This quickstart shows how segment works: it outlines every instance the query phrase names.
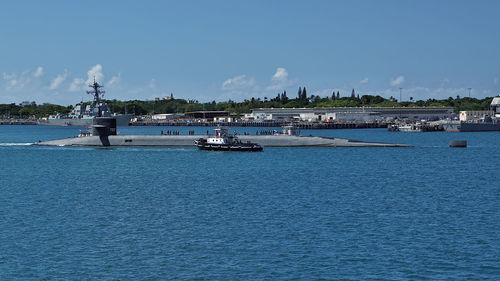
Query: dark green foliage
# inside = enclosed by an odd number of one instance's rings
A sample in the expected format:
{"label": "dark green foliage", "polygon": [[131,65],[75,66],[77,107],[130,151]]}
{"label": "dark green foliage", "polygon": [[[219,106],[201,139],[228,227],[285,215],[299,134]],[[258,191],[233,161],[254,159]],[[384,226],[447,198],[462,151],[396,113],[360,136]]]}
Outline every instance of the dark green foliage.
{"label": "dark green foliage", "polygon": [[[361,106],[370,107],[395,107],[399,106],[410,107],[429,107],[433,106],[444,107],[453,107],[455,112],[466,110],[488,110],[493,97],[481,99],[471,98],[450,97],[446,99],[440,100],[433,99],[410,101],[398,103],[394,97],[386,99],[379,95],[373,95],[353,96],[354,92],[348,97],[344,97],[340,98],[340,93],[333,91],[331,98],[312,95],[307,98],[307,89],[304,87],[299,89],[297,98],[293,99],[288,98],[285,92],[277,94],[276,98],[268,99],[253,98],[240,102],[236,102],[229,100],[225,102],[211,102],[201,103],[196,100],[172,99],[174,98],[151,101],[132,100],[128,101],[110,100],[103,100],[109,105],[112,112],[121,113],[133,113],[137,115],[143,115],[156,113],[182,113],[194,111],[211,111],[215,110],[220,111],[228,111],[237,115],[250,112],[255,108],[298,108],[305,107],[309,108],[318,107],[357,107]],[[17,118],[46,117],[53,114],[60,113],[67,113],[74,107],[49,104],[36,105],[36,103],[32,103],[24,107],[14,104],[0,104],[0,118]],[[84,106],[90,102],[85,102]]]}
{"label": "dark green foliage", "polygon": [[33,117],[37,118],[55,114],[60,113],[67,113],[71,110],[72,106],[66,106],[68,107],[58,105],[45,103],[41,105],[36,105],[36,103],[32,103],[28,106],[22,107],[13,103],[11,104],[0,104],[0,118],[29,118]]}

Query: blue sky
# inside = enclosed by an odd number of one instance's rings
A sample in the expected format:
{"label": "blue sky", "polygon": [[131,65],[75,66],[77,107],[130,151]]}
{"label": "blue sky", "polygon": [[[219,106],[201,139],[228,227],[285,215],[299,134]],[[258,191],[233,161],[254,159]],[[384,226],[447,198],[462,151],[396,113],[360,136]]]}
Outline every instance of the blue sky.
{"label": "blue sky", "polygon": [[328,96],[335,89],[348,96],[353,88],[360,94],[376,94],[399,97],[399,87],[403,88],[403,100],[452,97],[468,95],[467,88],[472,88],[472,96],[480,98],[500,94],[500,16],[500,1],[254,1],[2,1],[0,12],[0,103],[20,102],[24,100],[55,103],[67,105],[90,99],[84,93],[88,79],[94,76],[105,86],[107,99],[151,99],[174,93],[175,97],[204,101],[241,100],[252,97],[275,97],[277,93],[286,90],[289,96],[295,96],[299,86],[306,86],[309,94]]}

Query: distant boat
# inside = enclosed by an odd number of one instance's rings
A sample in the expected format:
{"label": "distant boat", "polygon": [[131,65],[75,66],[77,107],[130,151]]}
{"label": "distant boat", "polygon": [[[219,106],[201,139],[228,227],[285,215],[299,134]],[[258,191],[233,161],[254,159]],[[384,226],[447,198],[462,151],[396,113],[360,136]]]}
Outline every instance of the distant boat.
{"label": "distant boat", "polygon": [[419,123],[411,124],[403,123],[399,123],[391,125],[388,126],[388,131],[401,132],[421,132],[425,129],[423,129],[423,124],[418,122]]}
{"label": "distant boat", "polygon": [[89,105],[85,106],[81,105],[76,105],[72,111],[68,114],[58,114],[49,116],[47,119],[43,119],[38,122],[39,125],[56,126],[83,126],[87,127],[91,126],[94,118],[97,117],[115,117],[118,126],[128,126],[134,114],[120,114],[112,113],[106,103],[100,101],[100,96],[105,92],[99,89],[103,87],[94,81],[94,83],[89,85],[92,89],[91,91],[87,91],[88,94],[93,94],[93,102]]}

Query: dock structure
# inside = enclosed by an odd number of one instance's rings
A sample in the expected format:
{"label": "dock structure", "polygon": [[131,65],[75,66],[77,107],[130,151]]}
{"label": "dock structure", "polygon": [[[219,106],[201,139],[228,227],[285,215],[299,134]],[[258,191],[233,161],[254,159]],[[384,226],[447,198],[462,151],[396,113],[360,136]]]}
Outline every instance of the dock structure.
{"label": "dock structure", "polygon": [[[209,121],[189,122],[182,120],[159,121],[155,120],[144,120],[130,123],[131,126],[189,126],[212,127],[220,126],[229,127],[281,127],[290,124],[290,122],[282,121],[249,121],[227,122],[213,122]],[[383,121],[367,122],[346,121],[344,122],[293,122],[294,126],[300,129],[355,129],[378,128],[386,128],[392,123]]]}
{"label": "dock structure", "polygon": [[37,120],[29,119],[0,119],[0,125],[37,125]]}

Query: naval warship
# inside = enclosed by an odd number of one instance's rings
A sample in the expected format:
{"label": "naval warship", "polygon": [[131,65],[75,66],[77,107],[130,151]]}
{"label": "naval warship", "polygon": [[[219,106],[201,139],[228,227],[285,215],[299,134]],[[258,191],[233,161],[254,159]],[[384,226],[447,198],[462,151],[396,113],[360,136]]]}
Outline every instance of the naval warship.
{"label": "naval warship", "polygon": [[496,96],[498,97],[494,97],[490,105],[491,117],[490,115],[486,115],[477,120],[468,122],[460,121],[453,121],[443,122],[442,125],[445,131],[452,132],[470,132],[493,131],[500,131],[500,96]]}
{"label": "naval warship", "polygon": [[99,85],[94,79],[94,83],[88,85],[92,90],[86,92],[93,95],[93,102],[90,104],[85,106],[81,104],[75,106],[73,110],[68,114],[58,114],[49,116],[47,119],[43,119],[38,122],[39,125],[58,126],[79,126],[90,127],[93,123],[93,119],[98,116],[115,118],[118,126],[128,126],[134,114],[120,114],[112,113],[107,104],[100,99],[105,92],[99,89],[104,86]]}

